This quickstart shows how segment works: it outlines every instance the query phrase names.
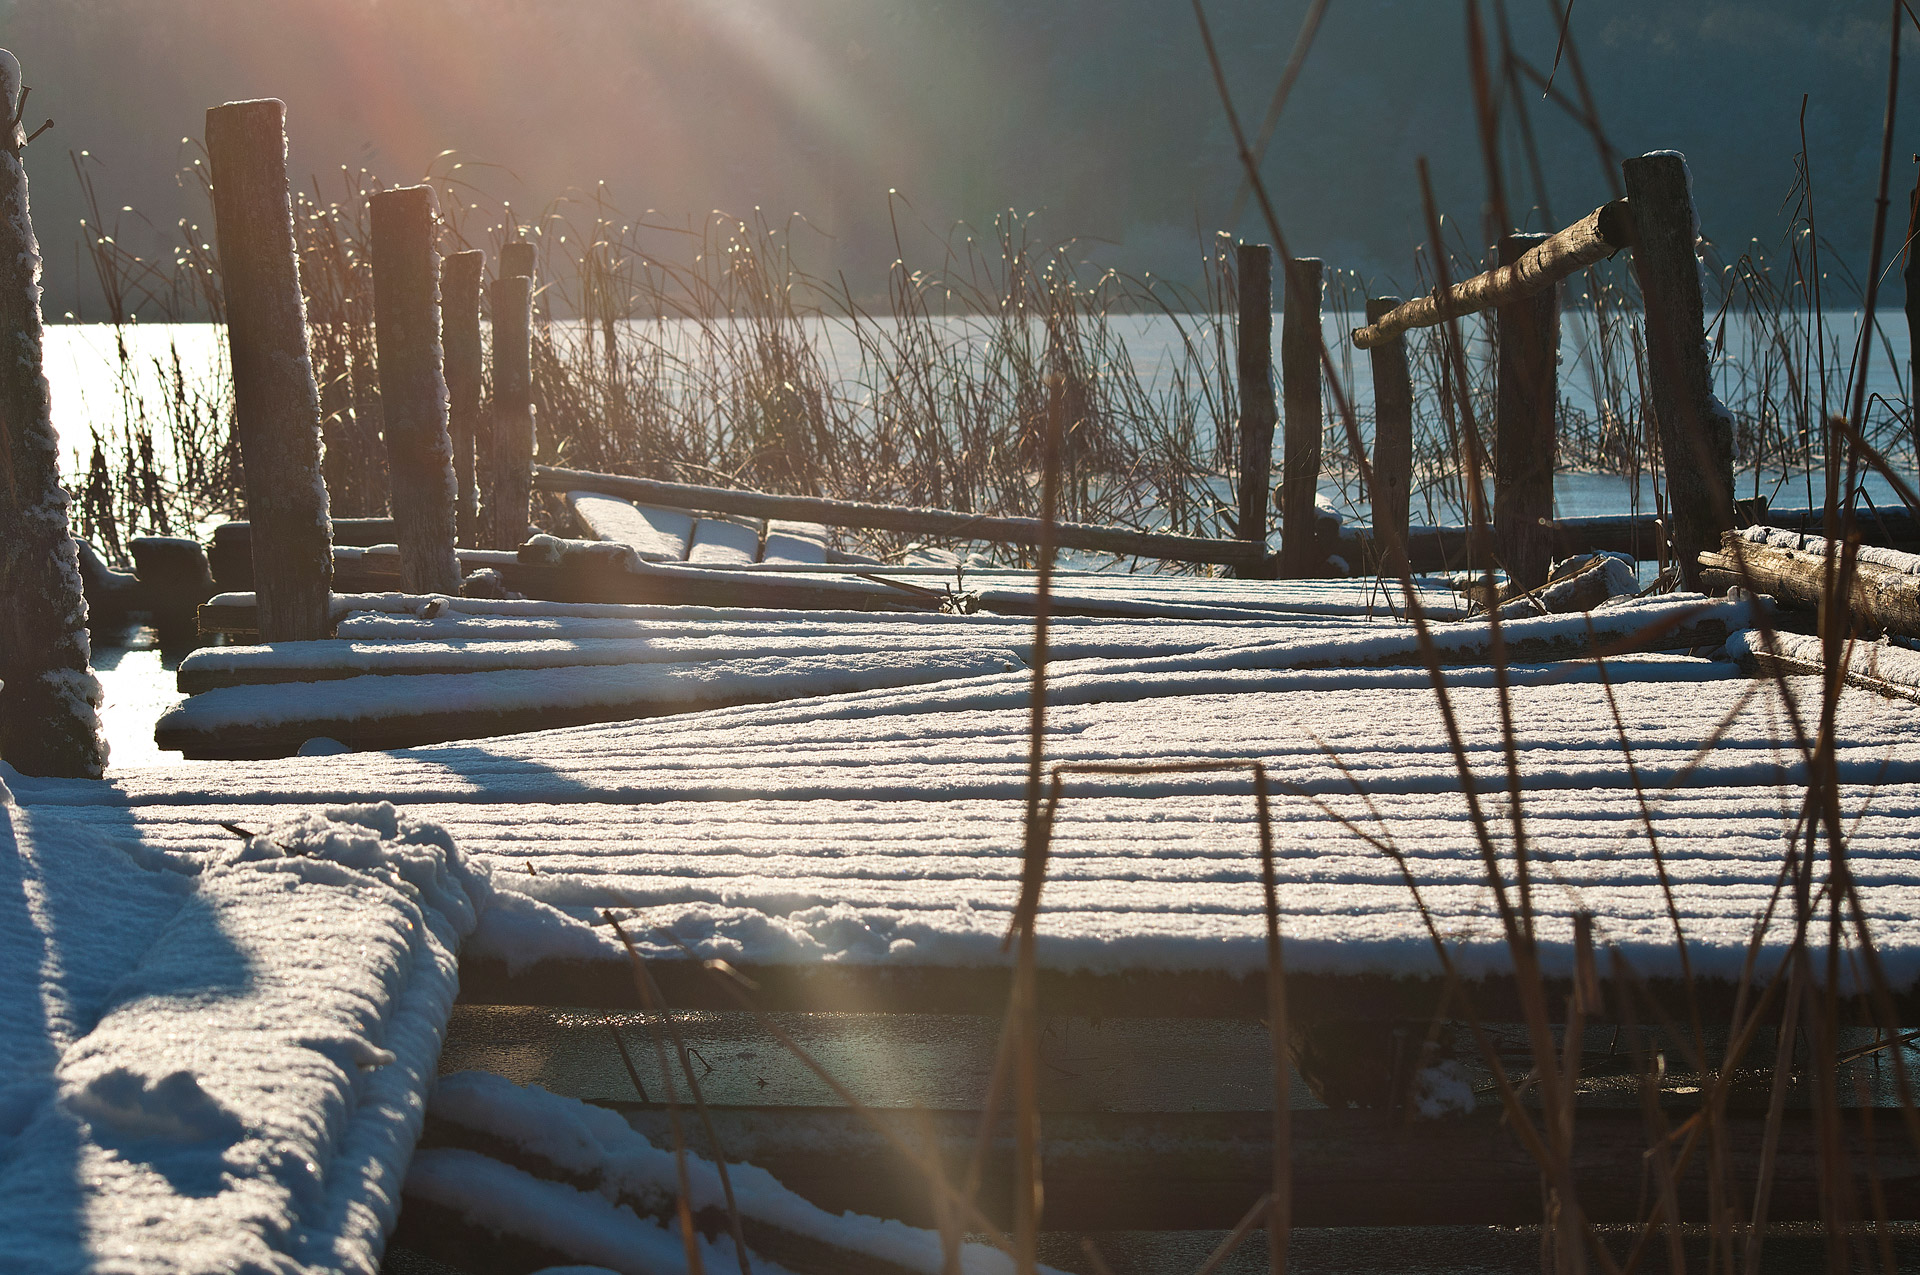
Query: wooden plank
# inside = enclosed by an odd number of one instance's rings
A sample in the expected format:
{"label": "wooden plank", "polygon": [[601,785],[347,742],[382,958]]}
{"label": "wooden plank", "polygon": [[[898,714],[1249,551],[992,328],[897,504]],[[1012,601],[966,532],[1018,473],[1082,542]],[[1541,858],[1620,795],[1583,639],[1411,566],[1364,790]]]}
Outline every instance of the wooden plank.
{"label": "wooden plank", "polygon": [[825,565],[828,560],[829,530],[821,523],[779,519],[768,520],[761,558],[762,564]]}
{"label": "wooden plank", "polygon": [[697,566],[730,565],[751,565],[759,560],[763,521],[718,517],[702,517],[695,522],[686,561]]}
{"label": "wooden plank", "polygon": [[689,513],[636,505],[620,498],[584,491],[573,491],[565,494],[569,505],[591,535],[598,540],[629,545],[645,561],[685,561],[695,522]]}
{"label": "wooden plank", "polygon": [[[759,517],[804,520],[825,525],[899,531],[953,539],[1038,545],[1041,522],[1036,518],[1002,517],[698,486],[535,465],[534,486],[551,491],[587,490],[624,497],[637,503]],[[1263,544],[1063,522],[1056,527],[1055,542],[1059,547],[1175,561],[1224,564],[1258,563],[1266,557]]]}
{"label": "wooden plank", "polygon": [[364,676],[321,682],[221,688],[196,695],[162,715],[155,727],[156,744],[194,760],[290,757],[309,739],[327,738],[359,751],[401,748],[452,740],[488,738],[590,723],[633,720],[738,705],[906,686],[1013,671],[1021,665],[1010,652],[974,647],[906,656],[884,653],[505,670],[395,677]]}
{"label": "wooden plank", "polygon": [[1515,261],[1452,286],[1445,294],[1414,299],[1352,333],[1356,347],[1368,350],[1410,329],[1429,327],[1540,292],[1568,276],[1609,257],[1635,241],[1634,218],[1627,199],[1610,202],[1546,240]]}

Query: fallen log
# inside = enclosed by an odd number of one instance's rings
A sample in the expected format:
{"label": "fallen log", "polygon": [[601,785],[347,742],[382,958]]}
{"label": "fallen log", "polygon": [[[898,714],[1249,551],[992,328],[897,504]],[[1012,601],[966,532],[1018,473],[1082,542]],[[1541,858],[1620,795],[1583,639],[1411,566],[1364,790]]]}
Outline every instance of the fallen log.
{"label": "fallen log", "polygon": [[[618,496],[638,504],[909,533],[956,540],[1038,545],[1041,539],[1041,519],[1006,517],[709,487],[535,465],[534,484],[538,489],[562,493],[581,491]],[[1242,540],[1226,540],[1076,523],[1057,523],[1052,542],[1061,548],[1181,562],[1257,566],[1267,558],[1265,545]]]}
{"label": "fallen log", "polygon": [[[1841,675],[1847,684],[1892,698],[1920,703],[1920,653],[1876,642],[1849,641],[1843,649],[1844,668]],[[1753,630],[1735,634],[1727,644],[1728,651],[1749,674],[1823,675],[1827,666],[1823,641],[1816,636],[1776,631],[1769,637]]]}
{"label": "fallen log", "polygon": [[1498,267],[1457,284],[1444,292],[1406,302],[1370,325],[1353,330],[1352,339],[1359,349],[1371,349],[1410,329],[1435,326],[1445,321],[1532,296],[1573,274],[1607,258],[1634,242],[1632,209],[1624,198],[1602,206],[1533,248],[1510,265]]}
{"label": "fallen log", "polygon": [[[1754,543],[1735,531],[1722,534],[1722,551],[1698,554],[1705,589],[1723,593],[1736,585],[1774,598],[1783,608],[1819,612],[1825,601],[1829,560],[1827,554]],[[1856,561],[1845,603],[1857,627],[1881,630],[1905,637],[1920,637],[1920,577],[1874,562]]]}

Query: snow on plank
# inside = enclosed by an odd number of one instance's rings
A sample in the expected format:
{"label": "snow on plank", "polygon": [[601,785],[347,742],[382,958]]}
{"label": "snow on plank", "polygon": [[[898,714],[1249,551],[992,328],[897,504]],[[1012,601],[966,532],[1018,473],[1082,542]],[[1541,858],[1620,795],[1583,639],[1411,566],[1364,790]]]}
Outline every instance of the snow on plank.
{"label": "snow on plank", "polygon": [[577,491],[567,493],[566,499],[576,516],[597,540],[627,544],[645,561],[685,561],[693,529],[693,517],[686,512],[638,506],[615,497]]}
{"label": "snow on plank", "polygon": [[[1032,625],[999,617],[926,617],[929,623],[916,626],[813,622],[796,612],[794,622],[688,625],[665,621],[568,621],[580,632],[612,631],[619,637],[569,636],[566,629],[480,630],[494,636],[464,637],[386,629],[370,640],[356,627],[349,637],[324,641],[201,648],[181,661],[177,687],[189,695],[229,686],[344,679],[353,676],[444,674],[510,669],[660,663],[799,656],[842,656],[982,648],[1006,649],[1026,661],[1031,649]],[[1132,659],[1190,653],[1213,647],[1258,641],[1270,635],[1270,626],[1173,621],[1099,621],[1093,624],[1062,625],[1050,645],[1056,659]],[[1354,625],[1353,638],[1365,637],[1365,631]]]}
{"label": "snow on plank", "polygon": [[0,789],[0,893],[16,901],[0,918],[0,1084],[9,1112],[0,1130],[0,1226],[9,1262],[30,1270],[178,1269],[185,1254],[195,1269],[375,1271],[398,1205],[399,1184],[422,1124],[420,1096],[431,1081],[456,985],[455,951],[472,925],[486,886],[439,832],[382,808],[306,817],[245,848],[232,841],[193,876],[148,850],[131,854],[55,811],[22,810]]}
{"label": "snow on plank", "polygon": [[795,564],[824,565],[827,561],[828,531],[822,524],[785,520],[768,520],[761,558],[762,564]]}
{"label": "snow on plank", "polygon": [[1020,661],[1008,650],[956,649],[929,652],[745,658],[710,661],[514,669],[402,677],[356,676],[339,680],[225,687],[194,696],[166,713],[155,726],[156,744],[195,760],[289,756],[309,739],[329,739],[357,749],[397,748],[432,742],[512,734],[586,722],[625,721],[718,706],[766,702],[1001,673],[1019,667]]}
{"label": "snow on plank", "polygon": [[702,516],[695,524],[687,555],[688,562],[697,565],[732,565],[751,564],[757,561],[760,553],[762,525],[759,521]]}
{"label": "snow on plank", "polygon": [[[631,908],[654,953],[672,962],[660,925],[706,952],[806,980],[874,966],[923,978],[998,968],[1000,937],[1017,893],[1027,705],[1017,677],[565,731],[408,753],[226,766],[181,792],[178,774],[128,771],[111,785],[19,780],[30,801],[99,805],[87,815],[187,849],[218,843],[217,821],[257,819],[279,804],[392,793],[418,805],[494,865],[500,887],[587,917],[600,907]],[[1050,692],[1048,758],[1070,766],[1263,758],[1273,779],[1289,968],[1304,976],[1434,974],[1430,942],[1393,859],[1327,810],[1397,847],[1467,969],[1498,970],[1504,958],[1455,764],[1422,670],[1228,670],[1141,675],[1066,670]],[[1061,811],[1040,930],[1042,963],[1062,977],[1158,974],[1225,978],[1257,1012],[1258,995],[1236,982],[1263,961],[1254,818],[1245,775],[1230,773],[1073,776]],[[1793,833],[1805,776],[1773,684],[1747,681],[1729,664],[1676,657],[1627,657],[1608,664],[1635,763],[1650,790],[1696,967],[1718,976],[1737,963]],[[1604,689],[1592,667],[1514,669],[1513,722],[1548,957],[1562,963],[1576,910],[1588,909],[1647,975],[1676,972],[1659,886]],[[1856,867],[1884,957],[1904,988],[1920,963],[1920,857],[1905,834],[1920,806],[1920,706],[1850,691],[1838,708],[1839,766]],[[1465,668],[1447,675],[1476,788],[1496,795],[1505,782],[1500,717],[1491,670]],[[522,996],[539,978],[511,982],[511,969],[540,960],[539,945],[486,935],[472,949]],[[623,972],[615,962],[600,985],[617,997]],[[1814,681],[1788,683],[1804,701],[1818,695]],[[1509,836],[1496,802],[1494,837]]]}

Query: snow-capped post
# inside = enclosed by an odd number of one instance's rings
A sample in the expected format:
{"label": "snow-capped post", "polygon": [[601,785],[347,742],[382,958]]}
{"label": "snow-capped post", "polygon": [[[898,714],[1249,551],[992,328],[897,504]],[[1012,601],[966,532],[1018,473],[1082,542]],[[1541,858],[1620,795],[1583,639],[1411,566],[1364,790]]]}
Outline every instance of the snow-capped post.
{"label": "snow-capped post", "polygon": [[296,259],[292,205],[287,178],[283,103],[276,98],[228,103],[207,110],[206,127],[217,248],[226,302],[237,433],[244,472],[261,640],[318,640],[329,635],[332,555],[328,500],[321,469],[321,418]]}
{"label": "snow-capped post", "polygon": [[[1404,338],[1397,334],[1369,349],[1375,409],[1371,499],[1374,543],[1381,575],[1398,575],[1406,568],[1411,480],[1412,389]],[[1402,303],[1396,296],[1366,300],[1367,323],[1373,324]]]}
{"label": "snow-capped post", "polygon": [[459,545],[469,548],[483,548],[479,519],[476,455],[486,455],[482,443],[491,439],[482,410],[482,349],[480,315],[480,299],[485,253],[476,249],[451,254],[444,259],[441,270],[441,329],[445,378],[448,396],[448,428],[452,446],[456,489],[456,515]]}
{"label": "snow-capped post", "polygon": [[1240,408],[1239,433],[1239,513],[1236,535],[1240,539],[1263,545],[1267,537],[1272,446],[1277,414],[1272,363],[1272,250],[1267,244],[1238,244],[1236,256],[1238,393]]}
{"label": "snow-capped post", "polygon": [[434,245],[436,211],[432,188],[422,185],[376,192],[371,199],[371,239],[376,345],[393,514],[399,550],[402,588],[409,593],[458,594],[461,580],[456,550],[455,479],[448,429],[448,389],[443,374],[439,327],[438,261]]}
{"label": "snow-capped post", "polygon": [[[528,275],[506,274],[492,281],[489,296],[493,327],[492,372],[492,422],[494,445],[491,519],[495,549],[515,549],[525,540],[530,523],[534,437],[534,416],[531,395],[531,334],[532,280]],[[507,259],[502,253],[503,270]]]}
{"label": "snow-capped post", "polygon": [[77,550],[68,523],[69,499],[58,478],[58,439],[53,427],[49,387],[42,371],[41,259],[31,224],[20,115],[24,104],[19,63],[11,53],[0,49],[0,109],[5,112],[0,139],[0,597],[7,604],[0,608],[0,758],[27,775],[98,778],[107,760],[96,713],[102,690],[91,672],[87,612]]}
{"label": "snow-capped post", "polygon": [[1285,422],[1281,496],[1282,536],[1280,576],[1294,578],[1318,575],[1324,562],[1318,549],[1316,495],[1321,464],[1322,398],[1320,355],[1322,260],[1314,258],[1293,258],[1286,263],[1281,359]]}
{"label": "snow-capped post", "polygon": [[[1546,583],[1552,559],[1553,476],[1555,467],[1559,309],[1556,285],[1496,307],[1497,359],[1494,476],[1494,523],[1497,555],[1507,572],[1511,593],[1526,592]],[[1510,266],[1548,237],[1544,234],[1510,233],[1501,237],[1497,250],[1499,265]]]}
{"label": "snow-capped post", "polygon": [[1635,223],[1633,265],[1643,298],[1650,393],[1667,472],[1674,555],[1687,590],[1699,588],[1699,553],[1718,549],[1721,532],[1735,526],[1732,502],[1732,420],[1713,394],[1705,334],[1701,268],[1696,249],[1698,230],[1685,160],[1679,153],[1666,150],[1624,160],[1623,173]]}

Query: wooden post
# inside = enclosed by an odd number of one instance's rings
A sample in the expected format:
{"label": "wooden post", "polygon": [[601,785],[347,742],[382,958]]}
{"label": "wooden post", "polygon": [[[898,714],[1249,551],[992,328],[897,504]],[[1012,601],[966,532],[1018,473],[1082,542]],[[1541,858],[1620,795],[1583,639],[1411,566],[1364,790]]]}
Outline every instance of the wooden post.
{"label": "wooden post", "polygon": [[1322,414],[1320,353],[1322,260],[1297,257],[1287,262],[1281,352],[1285,421],[1283,471],[1281,490],[1282,536],[1280,575],[1291,578],[1318,575],[1323,564],[1316,536],[1316,493],[1321,464]]}
{"label": "wooden post", "polygon": [[[1380,574],[1393,577],[1407,569],[1406,543],[1410,510],[1411,468],[1412,388],[1403,336],[1396,335],[1369,348],[1374,400],[1374,423],[1372,511],[1374,539],[1381,552]],[[1366,320],[1373,325],[1402,303],[1395,296],[1367,300]]]}
{"label": "wooden post", "polygon": [[491,433],[485,429],[481,407],[483,362],[480,319],[480,297],[485,254],[478,249],[446,256],[441,269],[441,331],[448,402],[448,427],[452,446],[456,489],[455,503],[459,545],[469,548],[484,548],[480,529],[476,458],[480,438]]}
{"label": "wooden post", "polygon": [[1239,432],[1240,454],[1238,539],[1264,544],[1267,536],[1272,445],[1277,412],[1272,367],[1272,326],[1271,247],[1263,244],[1240,244],[1237,249],[1236,270],[1238,311],[1237,362],[1240,415]]}
{"label": "wooden post", "polygon": [[371,197],[371,247],[377,352],[393,514],[400,553],[402,589],[410,593],[459,594],[461,578],[456,552],[455,480],[448,429],[448,403],[439,338],[438,262],[434,246],[435,201],[431,189],[423,185],[381,191]]}
{"label": "wooden post", "polygon": [[327,493],[321,474],[320,411],[298,278],[291,198],[287,180],[283,102],[267,99],[232,103],[208,109],[206,121],[216,239],[227,311],[237,433],[244,470],[262,641],[316,640],[329,635],[332,561]]}
{"label": "wooden post", "polygon": [[532,279],[536,273],[536,246],[524,240],[507,243],[500,248],[499,270],[501,277],[522,276]]}
{"label": "wooden post", "polygon": [[19,64],[11,53],[0,49],[0,107],[5,113],[5,134],[0,139],[0,601],[0,757],[24,774],[92,778],[101,776],[107,759],[95,711],[103,697],[91,670],[86,603],[77,550],[68,526],[69,500],[60,483],[49,388],[42,371],[41,260],[31,224],[27,180],[21,156],[24,136],[15,118],[21,85]]}
{"label": "wooden post", "polygon": [[[1552,558],[1553,477],[1555,468],[1559,307],[1556,287],[1551,286],[1498,306],[1495,311],[1498,355],[1495,422],[1494,503],[1495,552],[1507,571],[1510,593],[1525,593],[1546,583]],[[1548,237],[1541,234],[1504,234],[1497,249],[1499,265],[1510,266]]]}
{"label": "wooden post", "polygon": [[[1920,233],[1920,177],[1910,195],[1910,215],[1906,241],[1903,272],[1904,306],[1908,329],[1909,359],[1908,399],[1910,404],[1920,400],[1915,381],[1916,369],[1920,369],[1920,251],[1916,250],[1915,236]],[[1912,439],[1920,445],[1920,415],[1912,415],[1909,427]],[[1920,458],[1920,446],[1916,446],[1916,456]],[[1915,162],[1920,164],[1920,155],[1915,155]]]}
{"label": "wooden post", "polygon": [[531,334],[532,278],[516,274],[499,277],[490,285],[490,305],[493,324],[492,373],[494,446],[491,520],[495,549],[513,549],[525,541],[530,521],[534,440],[534,418],[531,397]]}
{"label": "wooden post", "polygon": [[1699,588],[1699,553],[1717,549],[1721,532],[1734,526],[1732,499],[1732,421],[1713,396],[1706,345],[1700,267],[1695,247],[1696,225],[1684,156],[1670,150],[1624,160],[1623,174],[1635,220],[1634,269],[1643,297],[1651,398],[1665,460],[1675,559],[1687,589]]}

